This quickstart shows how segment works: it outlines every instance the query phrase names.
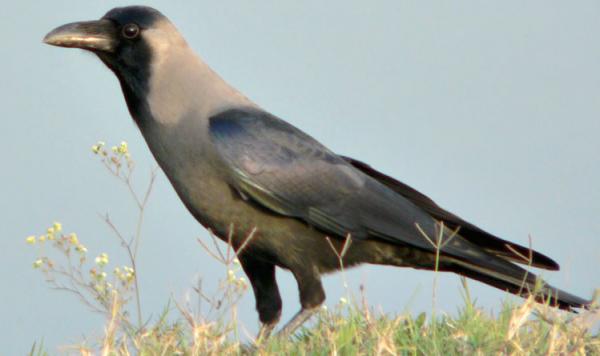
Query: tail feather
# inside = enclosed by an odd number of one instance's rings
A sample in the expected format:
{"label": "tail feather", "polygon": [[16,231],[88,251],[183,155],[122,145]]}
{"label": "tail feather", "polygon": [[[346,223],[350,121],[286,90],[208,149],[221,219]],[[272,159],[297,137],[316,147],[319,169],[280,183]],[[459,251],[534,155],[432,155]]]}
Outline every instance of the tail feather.
{"label": "tail feather", "polygon": [[459,228],[461,236],[470,242],[480,247],[490,254],[510,260],[515,263],[531,265],[531,266],[551,270],[559,270],[559,265],[553,260],[547,256],[531,249],[503,239],[491,234],[468,222],[456,215],[442,208],[431,199],[413,188],[399,181],[394,178],[376,170],[367,164],[358,160],[348,157],[342,156],[345,160],[364,173],[375,179],[398,194],[409,200],[414,204],[428,213],[435,219],[441,221],[452,230]]}
{"label": "tail feather", "polygon": [[438,206],[433,200],[407,185],[387,175],[376,170],[367,164],[349,157],[342,156],[347,162],[410,201],[429,214],[435,219],[443,222],[448,231],[447,236],[453,235],[452,231],[458,229],[459,233],[453,241],[457,248],[465,250],[466,259],[459,259],[445,254],[442,247],[442,270],[454,272],[517,295],[524,296],[536,293],[536,299],[541,302],[549,301],[561,309],[586,308],[590,306],[591,301],[583,299],[544,283],[531,273],[513,263],[525,264],[535,267],[551,270],[559,270],[559,265],[549,257],[531,249],[508,241],[488,233],[472,224]]}
{"label": "tail feather", "polygon": [[588,308],[593,301],[584,299],[554,287],[542,281],[534,274],[509,262],[505,262],[505,268],[499,269],[495,266],[491,269],[484,266],[477,265],[461,260],[456,260],[448,270],[508,292],[517,295],[524,297],[534,294],[536,301],[543,303],[548,302],[552,305],[562,309],[571,311],[575,308]]}

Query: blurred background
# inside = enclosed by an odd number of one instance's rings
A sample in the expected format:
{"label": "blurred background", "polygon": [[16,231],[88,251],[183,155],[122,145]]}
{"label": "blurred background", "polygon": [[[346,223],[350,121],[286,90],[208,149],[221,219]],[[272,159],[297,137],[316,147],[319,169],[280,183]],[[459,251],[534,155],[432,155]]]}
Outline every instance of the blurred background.
{"label": "blurred background", "polygon": [[[600,136],[600,5],[597,1],[561,2],[533,1],[474,2],[345,1],[308,1],[296,2],[231,0],[227,1],[145,1],[169,17],[201,56],[227,80],[266,109],[301,128],[338,153],[355,157],[427,194],[445,208],[499,236],[526,245],[531,235],[534,248],[558,260],[562,271],[542,274],[549,282],[587,298],[600,286]],[[40,272],[31,268],[37,251],[25,243],[26,236],[42,234],[53,221],[61,221],[66,232],[77,232],[92,258],[102,252],[109,253],[112,266],[127,264],[126,255],[99,215],[107,213],[129,237],[134,231],[136,209],[125,188],[109,175],[89,148],[100,139],[111,145],[126,140],[137,164],[133,183],[142,190],[156,164],[127,111],[116,78],[92,54],[42,45],[41,38],[54,27],[68,22],[100,18],[110,8],[128,4],[114,1],[4,2],[3,6],[0,102],[0,135],[4,162],[0,178],[1,202],[0,261],[0,346],[3,355],[28,353],[34,341],[42,341],[52,353],[102,334],[104,317],[90,312],[73,296],[48,289]],[[138,260],[144,318],[156,318],[171,299],[182,302],[200,277],[211,286],[227,272],[202,249],[196,239],[208,241],[208,234],[187,212],[161,171],[148,206]],[[352,293],[363,283],[368,301],[375,309],[390,313],[431,311],[434,274],[406,269],[366,266],[346,272]],[[463,304],[459,277],[443,273],[438,280],[436,309],[452,314]],[[277,272],[284,303],[283,321],[299,309],[296,283],[288,272]],[[486,310],[497,310],[507,294],[471,281],[471,294]],[[250,291],[239,304],[240,321],[250,335],[256,332],[258,324]],[[341,274],[325,277],[329,306],[345,295]]]}

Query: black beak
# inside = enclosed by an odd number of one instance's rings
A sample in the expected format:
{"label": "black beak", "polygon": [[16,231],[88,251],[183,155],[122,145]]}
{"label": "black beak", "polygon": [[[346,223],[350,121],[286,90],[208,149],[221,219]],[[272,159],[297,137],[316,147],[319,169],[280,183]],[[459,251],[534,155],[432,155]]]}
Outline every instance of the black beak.
{"label": "black beak", "polygon": [[44,43],[56,46],[72,48],[79,48],[92,51],[110,52],[114,52],[116,46],[117,30],[113,22],[105,19],[95,21],[77,22],[64,25],[53,30],[46,35],[43,40]]}

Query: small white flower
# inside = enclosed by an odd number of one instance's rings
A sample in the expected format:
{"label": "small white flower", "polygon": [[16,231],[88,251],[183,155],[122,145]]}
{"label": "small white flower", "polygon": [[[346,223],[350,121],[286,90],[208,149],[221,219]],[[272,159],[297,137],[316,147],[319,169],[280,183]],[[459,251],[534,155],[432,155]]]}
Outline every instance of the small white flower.
{"label": "small white flower", "polygon": [[54,232],[58,232],[62,231],[62,224],[59,222],[54,222],[52,227],[54,231]]}
{"label": "small white flower", "polygon": [[99,267],[103,267],[109,263],[109,259],[107,254],[105,253],[101,253],[100,255],[95,258],[95,262]]}
{"label": "small white flower", "polygon": [[127,142],[123,141],[120,144],[119,148],[118,146],[118,153],[123,154],[127,153],[128,151],[128,146]]}

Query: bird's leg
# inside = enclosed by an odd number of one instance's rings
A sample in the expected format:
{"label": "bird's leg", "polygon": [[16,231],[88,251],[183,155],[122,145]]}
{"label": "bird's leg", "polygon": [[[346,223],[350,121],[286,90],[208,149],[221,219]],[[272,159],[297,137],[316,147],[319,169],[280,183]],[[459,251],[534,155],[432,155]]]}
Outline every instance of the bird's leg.
{"label": "bird's leg", "polygon": [[281,337],[287,337],[292,334],[312,316],[316,313],[325,299],[325,295],[320,278],[317,274],[308,274],[304,271],[300,273],[293,272],[297,281],[300,293],[301,310],[276,334]]}
{"label": "bird's leg", "polygon": [[242,253],[239,257],[240,263],[252,286],[256,301],[256,308],[259,314],[259,319],[262,325],[257,336],[257,342],[268,338],[274,328],[279,321],[281,315],[282,303],[275,277],[275,266],[271,264]]}

